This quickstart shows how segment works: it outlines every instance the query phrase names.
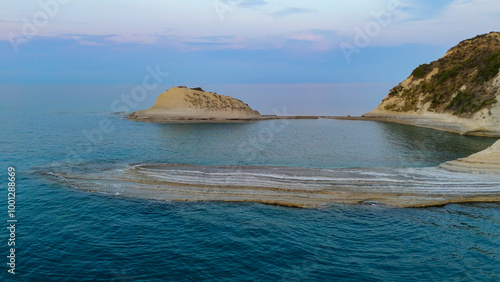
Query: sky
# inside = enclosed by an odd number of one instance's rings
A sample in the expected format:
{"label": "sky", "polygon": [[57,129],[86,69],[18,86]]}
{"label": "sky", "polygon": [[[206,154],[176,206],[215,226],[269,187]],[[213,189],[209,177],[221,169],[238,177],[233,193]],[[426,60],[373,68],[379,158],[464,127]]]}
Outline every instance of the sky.
{"label": "sky", "polygon": [[454,0],[432,1],[400,0],[205,0],[162,1],[103,0],[66,0],[10,1],[2,0],[0,4],[0,84],[84,84],[141,83],[151,67],[167,74],[165,84],[196,86],[210,85],[269,84],[305,84],[394,85],[407,77],[416,66],[439,58],[450,48],[463,40],[500,29],[500,0]]}

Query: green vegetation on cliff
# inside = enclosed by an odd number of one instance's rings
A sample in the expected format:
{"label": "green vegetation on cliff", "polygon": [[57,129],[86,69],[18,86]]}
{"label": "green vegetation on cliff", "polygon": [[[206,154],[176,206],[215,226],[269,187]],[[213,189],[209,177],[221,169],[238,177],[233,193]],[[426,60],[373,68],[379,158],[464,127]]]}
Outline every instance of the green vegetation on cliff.
{"label": "green vegetation on cliff", "polygon": [[413,77],[418,78],[422,78],[424,77],[430,72],[431,68],[429,64],[423,64],[418,67],[412,72]]}
{"label": "green vegetation on cliff", "polygon": [[439,113],[450,113],[460,116],[468,116],[484,108],[489,107],[497,102],[498,89],[487,87],[486,83],[496,76],[500,70],[500,33],[494,32],[478,36],[472,39],[466,40],[454,47],[443,57],[436,61],[418,66],[412,73],[405,85],[401,84],[392,89],[386,99],[394,98],[392,103],[386,103],[384,109],[389,111],[404,112],[417,111],[422,105],[431,102],[427,110]]}

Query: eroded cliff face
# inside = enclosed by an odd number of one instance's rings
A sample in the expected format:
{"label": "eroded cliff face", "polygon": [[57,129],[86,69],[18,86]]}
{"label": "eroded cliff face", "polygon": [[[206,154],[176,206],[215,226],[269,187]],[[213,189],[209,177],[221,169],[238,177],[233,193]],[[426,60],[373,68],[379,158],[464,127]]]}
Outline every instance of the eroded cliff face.
{"label": "eroded cliff face", "polygon": [[500,33],[494,32],[461,42],[450,50],[440,59],[429,64],[423,64],[416,68],[408,78],[397,86],[393,88],[377,109],[392,112],[421,112],[426,111],[438,113],[449,113],[457,116],[468,117],[485,108],[489,108],[498,102],[496,98],[499,94],[498,74],[500,67]]}
{"label": "eroded cliff face", "polygon": [[139,120],[143,119],[168,118],[200,118],[249,117],[260,116],[259,112],[252,109],[246,104],[239,100],[231,97],[203,91],[199,88],[190,89],[185,87],[174,87],[161,94],[153,106],[149,109],[138,111],[131,114],[129,118]]}
{"label": "eroded cliff face", "polygon": [[412,117],[439,119],[442,123],[457,124],[457,132],[466,134],[476,132],[495,135],[500,134],[500,77],[500,32],[492,32],[462,42],[448,51],[443,57],[436,61],[418,66],[408,78],[392,89],[379,106],[373,111],[365,115],[369,117]]}

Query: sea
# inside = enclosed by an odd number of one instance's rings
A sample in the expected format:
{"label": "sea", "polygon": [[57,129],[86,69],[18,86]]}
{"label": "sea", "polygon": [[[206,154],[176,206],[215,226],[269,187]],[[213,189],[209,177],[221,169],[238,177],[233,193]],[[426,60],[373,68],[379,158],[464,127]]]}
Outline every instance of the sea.
{"label": "sea", "polygon": [[[497,139],[465,136],[433,130],[383,122],[335,120],[329,119],[269,121],[234,124],[154,124],[127,120],[125,112],[114,111],[112,105],[124,105],[119,92],[113,87],[86,87],[70,86],[45,87],[35,86],[2,87],[0,110],[0,223],[0,281],[406,281],[500,281],[500,203],[451,204],[424,208],[395,208],[374,202],[354,205],[331,204],[315,208],[295,208],[255,203],[225,202],[177,202],[125,197],[119,193],[104,193],[84,191],[55,176],[60,172],[97,173],[105,170],[125,168],[137,164],[182,164],[212,166],[241,166],[314,168],[379,168],[430,167],[477,152],[494,143]],[[8,189],[10,181],[15,183],[15,205],[9,206]],[[15,179],[7,179],[10,166],[15,170]],[[130,110],[144,106],[129,103]],[[275,107],[282,112],[284,104]],[[153,95],[146,103],[155,102]]]}

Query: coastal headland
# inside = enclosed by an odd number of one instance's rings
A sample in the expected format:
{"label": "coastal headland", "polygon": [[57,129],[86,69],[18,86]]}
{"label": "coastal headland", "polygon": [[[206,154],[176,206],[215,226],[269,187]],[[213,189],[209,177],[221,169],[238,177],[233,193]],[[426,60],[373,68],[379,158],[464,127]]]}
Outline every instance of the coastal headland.
{"label": "coastal headland", "polygon": [[441,58],[428,64],[423,64],[414,69],[408,78],[393,88],[376,109],[364,115],[363,119],[393,122],[437,129],[465,135],[500,137],[500,32],[491,32],[461,42],[450,50]]}

